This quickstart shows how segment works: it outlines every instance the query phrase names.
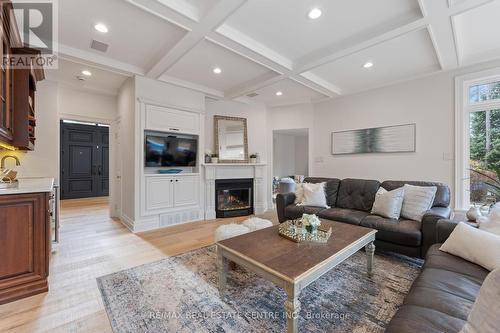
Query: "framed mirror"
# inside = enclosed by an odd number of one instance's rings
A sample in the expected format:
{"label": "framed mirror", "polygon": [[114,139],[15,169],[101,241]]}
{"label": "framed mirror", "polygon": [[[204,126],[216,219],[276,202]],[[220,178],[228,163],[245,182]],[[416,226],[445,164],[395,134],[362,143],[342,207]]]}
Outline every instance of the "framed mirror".
{"label": "framed mirror", "polygon": [[219,163],[248,163],[248,149],[247,126],[247,118],[241,118],[221,116],[214,116],[214,131],[215,151],[218,155],[219,159]]}

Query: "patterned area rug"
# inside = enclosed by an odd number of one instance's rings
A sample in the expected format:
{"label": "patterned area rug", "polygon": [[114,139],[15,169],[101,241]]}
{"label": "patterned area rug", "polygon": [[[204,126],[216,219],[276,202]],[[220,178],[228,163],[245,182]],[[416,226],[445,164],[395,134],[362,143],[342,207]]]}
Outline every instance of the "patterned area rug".
{"label": "patterned area rug", "polygon": [[[146,332],[150,333],[171,332],[284,332],[286,322],[283,307],[286,297],[285,292],[269,282],[239,267],[229,273],[226,303],[220,300],[217,289],[216,247],[209,247],[98,278],[98,283],[114,333],[129,332],[133,333]],[[374,276],[370,281],[366,274],[366,258],[364,252],[359,252],[306,288],[299,298],[302,305],[299,322],[299,332],[383,332],[385,327],[401,304],[413,281],[419,272],[422,261],[400,256],[379,253],[375,257]]]}

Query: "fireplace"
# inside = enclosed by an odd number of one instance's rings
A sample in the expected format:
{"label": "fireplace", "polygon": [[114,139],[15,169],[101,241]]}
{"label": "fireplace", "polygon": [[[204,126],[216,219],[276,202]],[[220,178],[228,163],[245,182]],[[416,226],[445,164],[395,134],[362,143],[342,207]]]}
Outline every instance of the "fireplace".
{"label": "fireplace", "polygon": [[226,180],[215,180],[215,189],[216,193],[215,197],[216,217],[221,218],[252,215],[254,213],[253,192],[253,179],[230,179]]}

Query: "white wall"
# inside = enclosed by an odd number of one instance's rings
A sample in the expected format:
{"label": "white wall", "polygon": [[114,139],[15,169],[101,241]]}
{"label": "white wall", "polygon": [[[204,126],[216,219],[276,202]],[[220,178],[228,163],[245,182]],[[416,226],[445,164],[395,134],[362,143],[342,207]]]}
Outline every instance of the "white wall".
{"label": "white wall", "polygon": [[98,121],[109,124],[117,118],[117,101],[116,96],[92,93],[76,89],[62,85],[59,85],[59,116],[64,119]]}
{"label": "white wall", "polygon": [[205,116],[205,149],[213,152],[215,151],[214,142],[214,116],[217,115],[247,118],[249,154],[258,153],[261,158],[262,162],[267,162],[267,153],[266,136],[267,110],[265,106],[261,105],[248,105],[240,103],[228,101],[213,101],[209,100],[206,105]]}

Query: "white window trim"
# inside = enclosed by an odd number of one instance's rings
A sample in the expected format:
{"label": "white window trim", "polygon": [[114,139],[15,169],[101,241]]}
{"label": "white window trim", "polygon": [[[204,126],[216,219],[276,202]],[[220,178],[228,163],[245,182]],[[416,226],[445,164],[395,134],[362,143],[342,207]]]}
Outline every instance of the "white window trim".
{"label": "white window trim", "polygon": [[489,70],[456,77],[455,82],[455,178],[455,210],[467,210],[470,205],[469,195],[466,195],[466,189],[470,188],[469,172],[470,140],[470,123],[469,112],[482,111],[500,108],[500,100],[492,101],[479,102],[469,106],[468,86],[487,83],[489,82],[500,81],[500,68],[495,68]]}

